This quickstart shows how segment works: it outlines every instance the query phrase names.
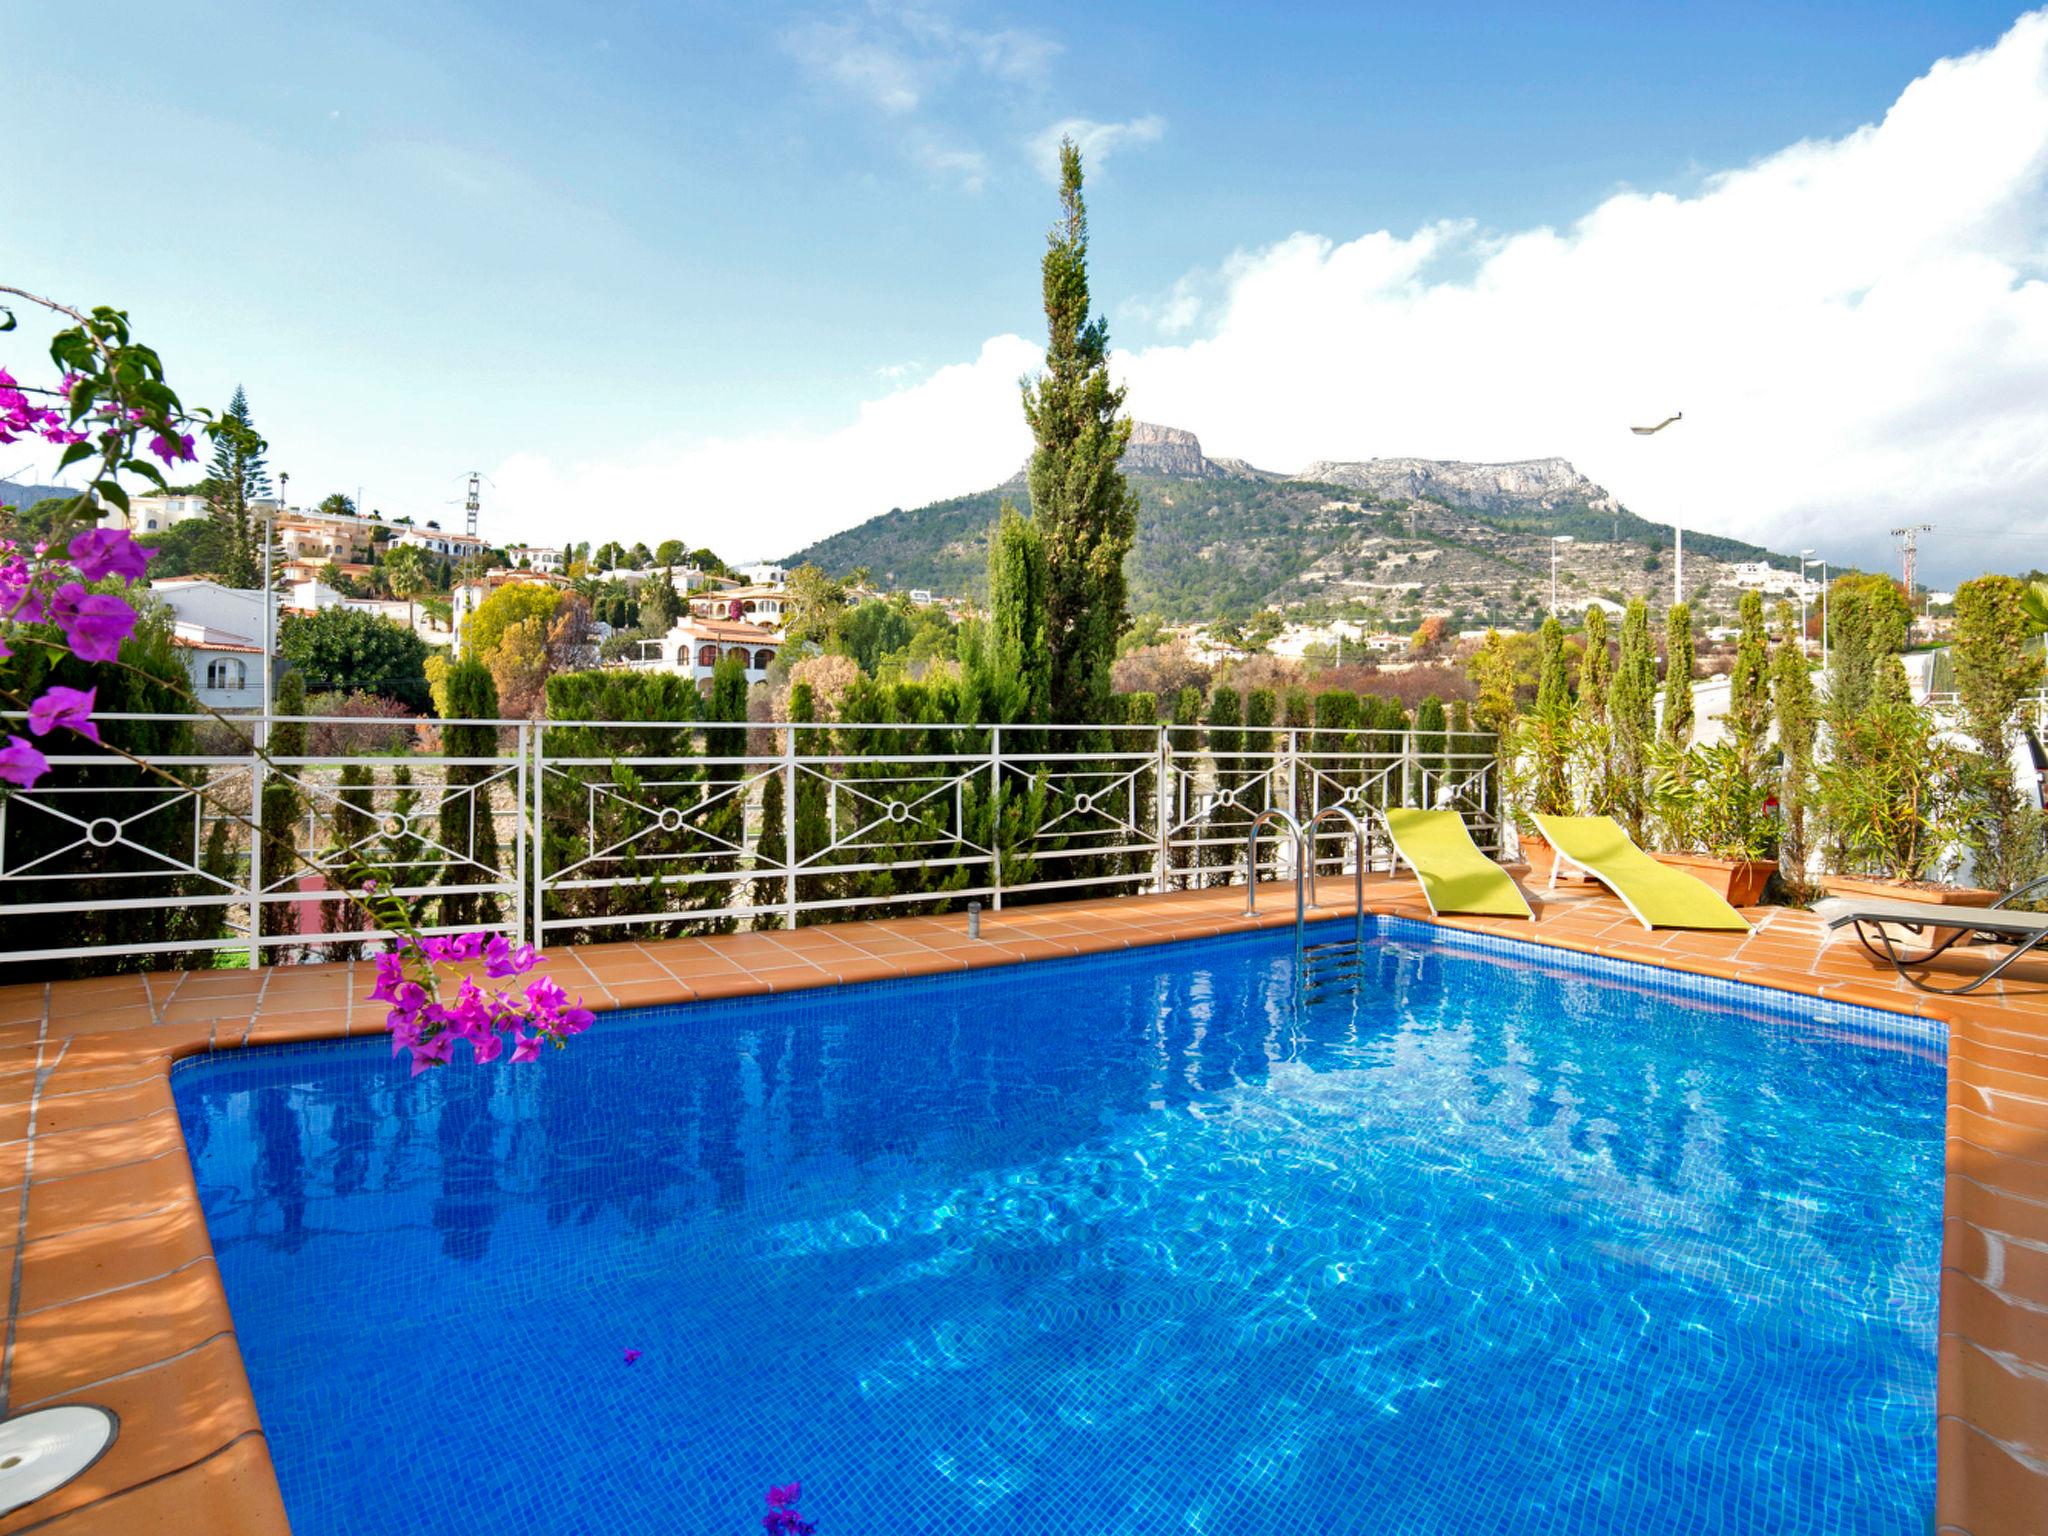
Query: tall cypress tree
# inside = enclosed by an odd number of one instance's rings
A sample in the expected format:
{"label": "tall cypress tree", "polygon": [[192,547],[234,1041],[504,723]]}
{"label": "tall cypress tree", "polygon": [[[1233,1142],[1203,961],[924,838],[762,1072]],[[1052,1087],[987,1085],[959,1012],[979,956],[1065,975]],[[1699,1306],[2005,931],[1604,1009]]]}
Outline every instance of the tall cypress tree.
{"label": "tall cypress tree", "polygon": [[1771,714],[1770,664],[1766,620],[1761,592],[1745,591],[1740,602],[1740,633],[1731,679],[1728,729],[1746,781],[1755,782],[1761,773]]}
{"label": "tall cypress tree", "polygon": [[1546,618],[1539,631],[1539,673],[1534,715],[1532,749],[1535,760],[1534,809],[1547,814],[1567,814],[1573,806],[1566,771],[1566,742],[1571,704],[1561,625],[1554,615]]}
{"label": "tall cypress tree", "polygon": [[1115,644],[1129,621],[1124,563],[1135,534],[1136,499],[1117,467],[1132,425],[1120,415],[1125,392],[1110,383],[1106,322],[1089,316],[1088,241],[1079,150],[1069,138],[1060,144],[1061,217],[1050,232],[1043,267],[1043,294],[1049,334],[1045,371],[1024,389],[1023,407],[1037,443],[1027,472],[1034,517],[1044,545],[1051,719],[1068,724],[1107,720]]}
{"label": "tall cypress tree", "polygon": [[1771,664],[1772,697],[1783,764],[1779,788],[1781,869],[1795,888],[1804,889],[1813,839],[1808,823],[1814,800],[1814,755],[1818,711],[1808,663],[1792,623],[1788,622]]}
{"label": "tall cypress tree", "polygon": [[981,723],[1045,722],[1048,717],[1052,664],[1047,645],[1047,568],[1040,526],[1025,518],[1005,500],[990,540],[989,583],[991,612],[984,653],[989,676],[985,687],[971,690],[983,694],[993,711]]}
{"label": "tall cypress tree", "polygon": [[1656,663],[1651,641],[1647,603],[1638,597],[1629,603],[1622,624],[1615,668],[1609,690],[1608,711],[1612,732],[1614,808],[1636,840],[1642,837],[1655,726]]}
{"label": "tall cypress tree", "polygon": [[1661,723],[1661,737],[1668,746],[1682,752],[1689,748],[1692,740],[1694,715],[1692,685],[1696,654],[1694,646],[1689,605],[1676,602],[1667,613],[1666,644],[1665,706]]}
{"label": "tall cypress tree", "polygon": [[1607,697],[1611,681],[1612,663],[1608,648],[1608,627],[1605,611],[1594,603],[1587,609],[1585,617],[1585,649],[1580,671],[1579,700],[1588,718],[1598,723],[1606,721]]}
{"label": "tall cypress tree", "polygon": [[[443,865],[439,884],[457,886],[495,883],[498,877],[498,847],[490,788],[478,788],[500,772],[492,762],[452,763],[445,769],[445,786],[438,810],[438,837],[450,861]],[[451,720],[490,721],[498,716],[498,695],[489,667],[471,657],[452,662],[446,679]],[[497,726],[488,724],[450,724],[443,727],[444,753],[449,758],[494,759],[499,751]],[[458,892],[439,898],[440,923],[473,926],[497,923],[501,916],[498,898],[488,893]]]}

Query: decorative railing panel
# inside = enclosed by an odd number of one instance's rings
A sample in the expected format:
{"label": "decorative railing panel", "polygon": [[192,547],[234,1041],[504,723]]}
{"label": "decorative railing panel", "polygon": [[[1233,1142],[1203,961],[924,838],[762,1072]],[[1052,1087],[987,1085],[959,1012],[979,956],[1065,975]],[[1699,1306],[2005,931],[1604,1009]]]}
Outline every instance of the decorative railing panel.
{"label": "decorative railing panel", "polygon": [[[264,762],[235,740],[192,741],[190,719],[132,716],[108,723],[156,746],[137,762],[88,749],[55,756],[46,782],[0,799],[0,975],[60,974],[67,966],[255,964],[347,956],[384,942],[357,885],[365,876],[408,898],[431,931],[498,923],[539,942],[793,927],[865,914],[947,911],[976,900],[994,908],[1079,894],[1186,888],[1242,881],[1245,834],[1261,810],[1284,808],[1306,824],[1331,805],[1354,811],[1374,834],[1368,864],[1390,869],[1393,856],[1370,811],[1395,804],[1458,808],[1483,848],[1498,853],[1502,826],[1491,738],[1359,730],[1064,727],[725,722],[496,722],[500,756],[441,755],[436,722],[402,728],[404,740],[351,751],[348,720],[327,721],[323,747]],[[1318,825],[1311,855],[1321,873],[1347,870],[1356,857],[1339,817]],[[1257,850],[1262,877],[1291,874],[1291,844],[1263,835]]]}

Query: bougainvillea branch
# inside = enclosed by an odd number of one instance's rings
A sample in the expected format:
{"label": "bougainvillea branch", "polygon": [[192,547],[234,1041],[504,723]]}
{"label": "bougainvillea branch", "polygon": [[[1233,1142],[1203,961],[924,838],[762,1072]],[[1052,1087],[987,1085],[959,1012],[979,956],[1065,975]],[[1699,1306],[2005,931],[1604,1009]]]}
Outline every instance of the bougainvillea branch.
{"label": "bougainvillea branch", "polygon": [[[57,390],[26,386],[0,368],[0,445],[33,436],[63,449],[58,469],[98,457],[86,489],[59,509],[55,536],[31,547],[0,537],[0,696],[25,709],[28,735],[8,734],[0,747],[0,784],[28,790],[46,777],[51,765],[36,741],[65,731],[163,777],[164,770],[102,739],[93,715],[98,689],[52,686],[30,700],[8,685],[18,644],[98,665],[123,666],[118,653],[138,621],[125,589],[145,576],[150,554],[125,529],[97,527],[105,508],[129,509],[123,473],[166,487],[162,474],[137,453],[140,439],[165,464],[193,460],[194,425],[217,437],[221,424],[208,412],[187,412],[165,381],[157,354],[133,339],[126,313],[102,307],[86,313],[19,288],[0,284],[0,295],[10,295],[76,322],[52,338],[49,355],[63,376]],[[451,1062],[456,1044],[467,1043],[474,1062],[534,1060],[543,1043],[559,1047],[591,1025],[595,1016],[548,977],[525,978],[546,960],[532,947],[500,934],[425,935],[408,902],[359,869],[345,876],[397,943],[374,960],[377,982],[370,999],[386,1004],[394,1052],[411,1051],[414,1074]],[[186,701],[224,724],[227,718],[182,688]],[[0,305],[0,333],[16,328],[14,313]],[[256,757],[283,772],[260,743],[250,744]],[[256,836],[261,829],[243,815],[226,813]],[[63,408],[39,404],[30,395],[63,401]],[[441,982],[444,970],[454,986],[451,1001]],[[251,911],[251,944],[259,924]]]}

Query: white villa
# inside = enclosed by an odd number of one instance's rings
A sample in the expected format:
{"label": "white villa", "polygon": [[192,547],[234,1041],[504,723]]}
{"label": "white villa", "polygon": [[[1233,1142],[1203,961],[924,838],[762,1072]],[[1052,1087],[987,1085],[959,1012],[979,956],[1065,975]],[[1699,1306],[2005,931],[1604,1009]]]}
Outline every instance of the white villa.
{"label": "white villa", "polygon": [[719,619],[756,625],[780,635],[786,621],[790,598],[785,587],[777,584],[753,584],[708,592],[690,599],[692,616],[702,619]]}
{"label": "white villa", "polygon": [[650,644],[658,647],[658,656],[644,657],[633,666],[679,673],[701,683],[709,680],[722,657],[736,653],[743,659],[748,683],[763,681],[783,643],[779,633],[754,623],[708,618],[692,614],[679,619],[669,633]]}

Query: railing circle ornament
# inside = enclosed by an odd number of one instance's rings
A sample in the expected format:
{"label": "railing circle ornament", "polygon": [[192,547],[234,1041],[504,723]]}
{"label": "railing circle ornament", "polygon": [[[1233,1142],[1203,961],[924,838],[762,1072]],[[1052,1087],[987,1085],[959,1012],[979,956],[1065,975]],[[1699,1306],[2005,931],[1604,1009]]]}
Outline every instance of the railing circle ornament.
{"label": "railing circle ornament", "polygon": [[682,827],[684,819],[683,812],[676,807],[664,807],[657,814],[657,825],[663,832],[674,832]]}
{"label": "railing circle ornament", "polygon": [[909,817],[909,808],[907,804],[899,800],[894,800],[889,803],[887,811],[888,818],[891,822],[900,824],[906,822]]}
{"label": "railing circle ornament", "polygon": [[99,817],[90,822],[85,829],[85,837],[93,846],[103,848],[112,846],[120,840],[120,823],[111,817]]}
{"label": "railing circle ornament", "polygon": [[1348,804],[1356,804],[1362,797],[1362,786],[1353,785],[1346,788],[1342,797],[1344,802]]}
{"label": "railing circle ornament", "polygon": [[1234,788],[1223,788],[1218,791],[1216,798],[1216,804],[1221,807],[1234,807],[1236,803],[1236,796]]}
{"label": "railing circle ornament", "polygon": [[1091,793],[1084,792],[1077,796],[1074,803],[1075,811],[1080,814],[1090,814],[1095,808],[1095,800]]}
{"label": "railing circle ornament", "polygon": [[398,836],[406,831],[408,818],[402,815],[392,814],[385,817],[382,824],[382,830],[388,836]]}

